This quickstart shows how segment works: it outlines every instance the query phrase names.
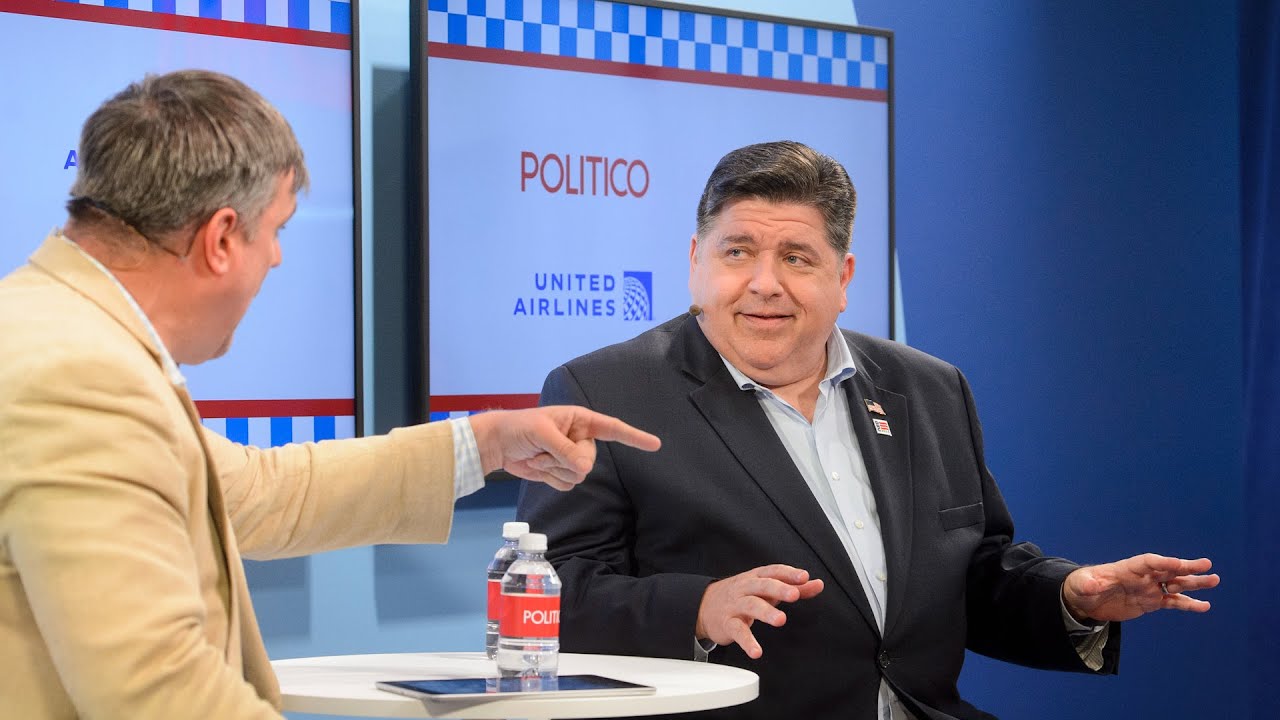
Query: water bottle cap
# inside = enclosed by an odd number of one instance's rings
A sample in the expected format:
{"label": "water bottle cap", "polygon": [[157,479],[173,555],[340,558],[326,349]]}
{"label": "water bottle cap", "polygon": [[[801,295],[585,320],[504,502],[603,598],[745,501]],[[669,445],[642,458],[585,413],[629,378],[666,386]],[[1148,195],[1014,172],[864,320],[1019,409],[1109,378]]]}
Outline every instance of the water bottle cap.
{"label": "water bottle cap", "polygon": [[503,526],[502,535],[505,540],[516,540],[521,536],[529,532],[529,524],[525,522],[506,522]]}
{"label": "water bottle cap", "polygon": [[547,548],[547,539],[545,534],[539,533],[526,533],[520,537],[518,546],[519,550],[529,552],[545,552]]}

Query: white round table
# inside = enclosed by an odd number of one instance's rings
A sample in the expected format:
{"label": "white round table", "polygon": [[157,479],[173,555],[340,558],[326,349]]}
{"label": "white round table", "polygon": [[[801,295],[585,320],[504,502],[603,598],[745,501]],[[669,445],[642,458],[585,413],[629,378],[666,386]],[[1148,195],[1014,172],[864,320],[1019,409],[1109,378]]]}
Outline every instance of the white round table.
{"label": "white round table", "polygon": [[496,676],[496,664],[478,652],[437,652],[319,657],[278,660],[272,663],[280,683],[285,711],[369,717],[451,718],[496,720],[506,718],[533,719],[637,716],[706,710],[749,702],[758,696],[757,674],[738,668],[690,661],[608,655],[560,654],[559,674],[596,674],[656,687],[656,694],[642,696],[485,699],[481,701],[419,700],[376,689],[376,681]]}

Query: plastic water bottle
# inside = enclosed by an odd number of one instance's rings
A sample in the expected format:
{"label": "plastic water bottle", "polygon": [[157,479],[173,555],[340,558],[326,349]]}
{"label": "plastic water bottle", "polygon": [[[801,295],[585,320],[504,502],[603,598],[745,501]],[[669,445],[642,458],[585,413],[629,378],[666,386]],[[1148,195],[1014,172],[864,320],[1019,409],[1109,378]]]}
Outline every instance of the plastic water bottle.
{"label": "plastic water bottle", "polygon": [[497,551],[487,569],[487,618],[485,640],[487,657],[492,660],[496,656],[499,633],[502,579],[510,565],[515,561],[517,553],[517,544],[520,537],[530,530],[527,522],[505,522],[501,533],[505,542]]}
{"label": "plastic water bottle", "polygon": [[559,620],[561,583],[552,566],[545,558],[546,535],[538,533],[528,533],[519,538],[517,559],[512,563],[502,581],[502,614],[496,660],[501,676],[550,681],[557,679],[559,645]]}

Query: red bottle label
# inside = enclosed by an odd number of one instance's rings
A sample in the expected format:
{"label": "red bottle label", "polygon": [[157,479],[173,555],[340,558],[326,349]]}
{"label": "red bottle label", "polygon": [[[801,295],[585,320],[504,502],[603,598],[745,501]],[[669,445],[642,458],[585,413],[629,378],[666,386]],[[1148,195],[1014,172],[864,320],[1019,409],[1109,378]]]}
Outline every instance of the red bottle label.
{"label": "red bottle label", "polygon": [[496,579],[488,580],[487,593],[487,619],[490,621],[500,621],[501,617],[501,581]]}
{"label": "red bottle label", "polygon": [[518,594],[502,595],[501,604],[500,635],[509,637],[557,638],[559,633],[560,596],[554,596]]}

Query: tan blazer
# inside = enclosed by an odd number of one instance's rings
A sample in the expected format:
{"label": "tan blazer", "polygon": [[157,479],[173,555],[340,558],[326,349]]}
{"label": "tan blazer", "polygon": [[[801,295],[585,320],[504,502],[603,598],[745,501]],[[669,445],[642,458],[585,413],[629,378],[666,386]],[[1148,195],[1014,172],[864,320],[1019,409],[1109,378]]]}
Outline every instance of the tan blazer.
{"label": "tan blazer", "polygon": [[142,322],[115,285],[63,238],[51,235],[23,268],[0,281],[0,718],[278,718],[279,695],[250,602],[240,557],[277,558],[373,542],[443,542],[449,533],[454,498],[451,430],[446,422],[403,429],[386,436],[261,450],[232,443],[204,429],[185,389],[171,384]]}

